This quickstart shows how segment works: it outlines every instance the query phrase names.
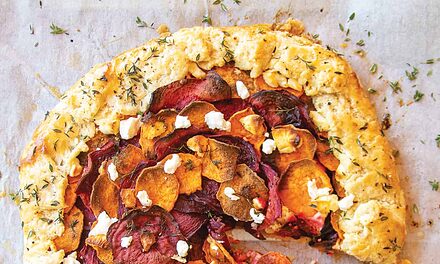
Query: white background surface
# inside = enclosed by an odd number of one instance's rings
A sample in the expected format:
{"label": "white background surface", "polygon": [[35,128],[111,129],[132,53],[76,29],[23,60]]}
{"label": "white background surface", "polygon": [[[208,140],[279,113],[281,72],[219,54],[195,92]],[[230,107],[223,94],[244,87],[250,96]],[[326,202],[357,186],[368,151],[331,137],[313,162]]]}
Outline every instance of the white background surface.
{"label": "white background surface", "polygon": [[[285,18],[287,14],[304,21],[307,31],[319,34],[321,40],[342,52],[351,63],[365,87],[374,87],[379,93],[371,96],[380,117],[385,113],[390,113],[393,125],[386,133],[393,146],[401,152],[397,160],[408,203],[408,238],[402,254],[414,263],[437,263],[440,258],[440,192],[432,191],[428,180],[440,180],[440,150],[435,143],[435,138],[440,132],[440,60],[432,65],[419,64],[429,59],[440,57],[440,1],[304,1],[256,1],[244,0],[239,7],[228,0],[224,0],[230,11],[224,13],[219,6],[208,5],[214,25],[224,25],[260,23],[272,23],[277,12]],[[56,86],[62,93],[95,64],[109,60],[120,52],[139,45],[156,34],[153,29],[137,27],[135,20],[137,15],[155,27],[165,22],[173,32],[183,27],[200,25],[206,6],[204,1],[195,0],[157,1],[77,0],[65,1],[43,0],[41,9],[38,0],[3,0],[0,4],[0,105],[0,192],[10,193],[18,189],[18,162],[20,153],[35,128],[44,117],[44,113],[57,103],[57,99],[48,91],[47,86]],[[22,237],[18,210],[7,196],[0,200],[0,263],[21,263]],[[354,263],[353,259],[339,256],[331,258],[299,243],[281,243],[280,250],[297,259],[296,263],[307,263],[315,258],[321,263]],[[406,62],[416,66],[420,71],[417,80],[410,82],[405,76]],[[386,80],[400,80],[403,92],[394,96]],[[49,26],[52,22],[68,30],[69,35],[51,35]],[[350,29],[348,47],[344,49],[339,46],[346,36],[338,28],[339,22]],[[364,38],[366,55],[362,58],[352,52],[360,48],[354,43]],[[407,105],[412,99],[416,89],[426,94],[420,102]],[[379,65],[378,72],[374,76],[367,70],[374,62]],[[262,249],[274,246],[274,242],[257,243]],[[354,20],[347,24],[348,18],[354,11],[356,15]],[[432,77],[426,77],[428,70],[432,70]],[[30,24],[34,29],[35,34],[30,34]],[[367,36],[367,30],[372,32],[371,38]],[[376,80],[383,73],[383,80]],[[399,105],[400,98],[405,105]]]}

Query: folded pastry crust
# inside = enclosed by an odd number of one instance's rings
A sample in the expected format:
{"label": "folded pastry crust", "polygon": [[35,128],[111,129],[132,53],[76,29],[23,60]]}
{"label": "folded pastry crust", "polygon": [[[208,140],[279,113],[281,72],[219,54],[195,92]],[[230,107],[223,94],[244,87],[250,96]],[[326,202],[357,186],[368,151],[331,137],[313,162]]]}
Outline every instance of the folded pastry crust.
{"label": "folded pastry crust", "polygon": [[377,263],[395,263],[406,234],[405,221],[405,203],[390,145],[382,133],[375,111],[352,69],[345,60],[332,51],[316,43],[304,34],[302,24],[294,19],[282,24],[266,24],[238,27],[198,27],[182,29],[173,34],[165,33],[139,47],[123,53],[109,62],[95,66],[66,92],[59,103],[46,117],[33,134],[32,139],[22,154],[20,168],[20,212],[24,227],[24,263],[61,263],[66,253],[56,249],[53,240],[62,234],[65,228],[62,219],[65,203],[64,198],[69,177],[78,175],[82,168],[77,158],[78,154],[88,150],[87,142],[99,131],[105,134],[117,134],[119,130],[119,121],[127,116],[148,110],[151,94],[157,88],[190,75],[200,78],[205,77],[205,71],[233,60],[236,68],[250,72],[252,79],[262,75],[267,84],[301,90],[313,99],[315,110],[311,112],[311,117],[320,130],[328,132],[334,155],[341,161],[335,176],[345,193],[355,194],[355,204],[347,212],[335,212],[333,223],[341,238],[334,247],[361,260]]}

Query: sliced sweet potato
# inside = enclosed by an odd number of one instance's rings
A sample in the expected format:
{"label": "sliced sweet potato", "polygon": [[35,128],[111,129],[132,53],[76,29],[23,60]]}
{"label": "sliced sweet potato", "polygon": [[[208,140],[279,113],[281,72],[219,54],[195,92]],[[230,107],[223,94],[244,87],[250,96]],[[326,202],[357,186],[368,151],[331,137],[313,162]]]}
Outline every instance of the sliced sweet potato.
{"label": "sliced sweet potato", "polygon": [[217,182],[223,182],[231,179],[234,177],[238,156],[240,153],[240,149],[234,146],[213,139],[200,136],[195,136],[187,141],[188,147],[197,153],[197,155],[202,157],[202,175]]}
{"label": "sliced sweet potato", "polygon": [[[251,78],[247,72],[240,70],[232,65],[226,65],[222,67],[215,68],[215,70],[231,87],[235,87],[237,81],[242,81],[246,86],[251,94],[252,94],[258,91],[255,86],[254,84],[254,80]],[[234,98],[238,98],[238,96],[235,89],[232,89],[232,97]]]}
{"label": "sliced sweet potato", "polygon": [[135,193],[137,194],[138,192],[143,190],[146,191],[149,197],[152,201],[153,205],[157,205],[168,211],[172,210],[177,199],[179,192],[179,183],[176,176],[173,174],[169,174],[165,173],[163,165],[155,165],[157,166],[145,168],[140,174],[136,182]]}
{"label": "sliced sweet potato", "polygon": [[283,173],[287,168],[291,162],[300,160],[305,159],[313,159],[316,149],[316,140],[312,134],[308,130],[295,128],[293,125],[286,125],[282,126],[278,126],[272,130],[272,135],[278,150],[272,154],[274,161],[276,167],[280,173]]}
{"label": "sliced sweet potato", "polygon": [[265,254],[260,258],[259,258],[256,264],[291,264],[291,261],[285,256],[277,252],[269,252]]}
{"label": "sliced sweet potato", "polygon": [[[222,183],[221,184],[216,196],[220,203],[224,212],[229,215],[241,221],[252,221],[252,217],[250,215],[250,209],[253,208],[253,198],[260,198],[265,204],[268,199],[268,194],[269,190],[265,185],[265,181],[261,178],[246,165],[244,164],[238,164],[236,170],[236,174],[233,179]],[[240,198],[237,200],[233,200],[225,194],[225,188],[230,187],[235,191],[235,195]]]}
{"label": "sliced sweet potato", "polygon": [[282,176],[278,188],[279,194],[282,204],[297,215],[309,218],[313,217],[318,212],[317,209],[311,206],[312,200],[308,192],[308,182],[315,179],[317,188],[330,188],[332,191],[332,186],[329,178],[325,172],[312,160],[304,159],[303,160],[292,162],[285,172]]}
{"label": "sliced sweet potato", "polygon": [[[179,194],[186,194],[188,195],[198,190],[202,190],[202,175],[201,177],[202,167],[201,160],[191,154],[183,153],[178,153],[181,160],[181,165],[177,169],[174,174],[177,178],[179,182]],[[163,164],[172,157],[171,153],[160,162]]]}
{"label": "sliced sweet potato", "polygon": [[205,115],[210,112],[213,111],[218,111],[215,107],[215,106],[207,102],[201,101],[195,101],[190,104],[183,109],[182,110],[179,114],[179,115],[183,116],[187,116],[190,121],[192,126],[198,129],[202,129],[207,128],[207,126],[205,122]]}
{"label": "sliced sweet potato", "polygon": [[120,194],[123,205],[128,208],[132,208],[136,207],[136,197],[135,190],[133,189],[127,189],[123,188],[125,189],[121,189]]}
{"label": "sliced sweet potato", "polygon": [[139,148],[131,144],[129,144],[124,148],[115,156],[114,161],[113,161],[119,174],[125,175],[131,173],[136,167],[140,162],[145,161],[147,160],[144,155],[143,151]]}
{"label": "sliced sweet potato", "polygon": [[223,245],[211,237],[211,235],[208,235],[208,236],[204,243],[202,248],[205,254],[205,259],[208,263],[229,264],[236,264],[236,262],[229,252],[227,251]]}
{"label": "sliced sweet potato", "polygon": [[93,248],[96,251],[98,259],[105,264],[113,264],[113,258],[112,251],[110,247],[110,245],[106,238],[106,235],[97,235],[93,236],[90,236],[86,238],[85,243]]}
{"label": "sliced sweet potato", "polygon": [[64,197],[65,199],[65,204],[64,213],[66,214],[71,210],[74,205],[76,201],[77,195],[75,192],[75,190],[78,184],[76,183],[69,183],[66,188]]}
{"label": "sliced sweet potato", "polygon": [[68,213],[64,215],[64,224],[65,228],[63,233],[58,237],[54,239],[54,243],[58,251],[59,250],[64,250],[65,253],[71,252],[77,249],[79,245],[82,231],[83,231],[83,222],[84,216],[80,209],[74,206]]}
{"label": "sliced sweet potato", "polygon": [[140,138],[139,142],[144,153],[146,157],[150,159],[154,159],[154,145],[155,139],[164,137],[169,134],[174,130],[174,125],[176,117],[178,114],[178,112],[172,109],[164,109],[153,115],[148,118],[146,122],[142,124],[141,129]]}
{"label": "sliced sweet potato", "polygon": [[242,138],[249,142],[253,145],[255,149],[259,151],[261,146],[265,139],[264,135],[267,131],[264,123],[264,119],[260,116],[255,114],[251,108],[246,108],[245,110],[239,111],[232,115],[229,120],[231,123],[231,130],[228,134]]}
{"label": "sliced sweet potato", "polygon": [[254,79],[254,83],[255,87],[259,90],[283,90],[287,91],[297,97],[299,97],[303,95],[304,91],[300,91],[290,88],[277,87],[273,87],[267,84],[264,79],[262,75],[260,75],[260,76]]}
{"label": "sliced sweet potato", "polygon": [[332,153],[329,144],[323,141],[319,140],[317,142],[317,147],[316,154],[319,161],[322,164],[328,169],[331,171],[336,171],[339,165],[339,161]]}
{"label": "sliced sweet potato", "polygon": [[343,198],[344,197],[346,196],[345,191],[345,189],[341,186],[340,181],[340,180],[343,176],[338,173],[339,172],[334,172],[332,179],[332,183],[338,196]]}
{"label": "sliced sweet potato", "polygon": [[110,217],[117,217],[118,205],[117,200],[118,202],[118,194],[119,192],[117,187],[109,178],[107,174],[100,174],[96,180],[93,185],[92,190],[90,197],[90,205],[93,212],[95,216],[98,216],[102,211],[106,211]]}

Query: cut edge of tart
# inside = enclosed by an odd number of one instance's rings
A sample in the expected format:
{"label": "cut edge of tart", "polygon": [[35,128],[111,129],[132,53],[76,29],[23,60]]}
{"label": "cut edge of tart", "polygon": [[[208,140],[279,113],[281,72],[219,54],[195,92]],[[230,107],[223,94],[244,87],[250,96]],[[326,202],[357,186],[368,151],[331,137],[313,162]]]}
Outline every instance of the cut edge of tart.
{"label": "cut edge of tart", "polygon": [[[186,28],[173,34],[165,33],[141,46],[118,56],[108,63],[97,65],[65,93],[58,104],[38,127],[21,157],[19,202],[25,240],[24,263],[60,263],[73,249],[65,245],[65,239],[82,236],[76,252],[84,262],[100,259],[111,264],[111,255],[123,261],[147,257],[141,254],[151,252],[165,261],[201,258],[191,252],[202,252],[203,242],[195,238],[208,236],[211,240],[228,242],[224,232],[237,224],[234,218],[243,219],[238,224],[257,237],[273,234],[297,238],[303,235],[311,236],[310,244],[329,250],[340,250],[361,260],[379,263],[394,263],[403,245],[406,233],[405,220],[405,203],[390,146],[383,134],[374,109],[348,63],[333,51],[326,49],[308,37],[299,21],[289,20],[283,24],[265,24],[242,27]],[[118,223],[138,210],[151,215],[140,219],[166,219],[170,229],[180,229],[179,239],[159,238],[157,230],[135,221],[131,226],[136,234],[129,243],[130,234],[124,234],[124,243],[118,246],[109,243],[104,236],[120,237]],[[215,196],[230,200],[241,199],[252,220],[231,209],[224,215],[221,208],[231,201],[218,202]],[[196,172],[178,171],[179,166],[198,168],[199,163],[188,165],[189,155],[185,159],[172,153],[186,153],[200,159],[202,181]],[[290,203],[289,191],[303,195],[311,205]],[[185,108],[193,102],[208,106],[202,116]],[[221,258],[235,257],[229,243],[224,243]],[[308,176],[298,187],[295,183],[299,168]],[[248,118],[234,118],[234,113],[252,108]],[[115,194],[119,196],[117,209],[105,203]],[[241,168],[243,181],[234,182],[237,167]],[[264,259],[284,259],[275,253],[260,257]],[[185,180],[195,185],[191,188],[179,188]],[[96,238],[87,242],[86,237],[91,229]],[[184,255],[184,243],[194,246]],[[137,252],[129,251],[130,243],[136,244]],[[154,188],[155,178],[161,178],[161,184]],[[136,233],[139,227],[150,230],[145,233]],[[168,114],[159,116],[162,109],[170,109]],[[303,148],[305,155],[294,155]],[[80,235],[76,229],[82,225],[83,229]],[[182,114],[177,123],[176,112]],[[79,197],[72,198],[73,189]],[[266,189],[258,187],[264,181]],[[149,170],[157,171],[152,177]],[[159,210],[156,204],[166,207]],[[161,192],[168,195],[162,199]]]}

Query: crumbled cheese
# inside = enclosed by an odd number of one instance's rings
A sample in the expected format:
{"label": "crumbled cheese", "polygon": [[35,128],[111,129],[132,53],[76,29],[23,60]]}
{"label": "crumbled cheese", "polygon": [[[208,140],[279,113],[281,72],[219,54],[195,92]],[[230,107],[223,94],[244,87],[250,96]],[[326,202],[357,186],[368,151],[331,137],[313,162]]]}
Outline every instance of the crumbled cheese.
{"label": "crumbled cheese", "polygon": [[249,97],[250,95],[248,88],[245,85],[242,81],[236,81],[236,88],[237,94],[241,97],[239,98],[245,99]]}
{"label": "crumbled cheese", "polygon": [[262,151],[266,154],[270,154],[276,149],[276,145],[274,140],[272,139],[267,139],[263,142],[262,147]]}
{"label": "crumbled cheese", "polygon": [[166,161],[164,165],[164,172],[168,174],[174,174],[177,169],[181,164],[181,160],[178,154],[172,154],[172,158]]}
{"label": "crumbled cheese", "polygon": [[142,206],[147,207],[151,206],[152,205],[152,201],[149,197],[147,192],[144,190],[140,191],[139,191],[136,196],[140,202]]}
{"label": "crumbled cheese", "polygon": [[328,196],[330,193],[331,189],[327,187],[321,188],[317,188],[315,179],[314,179],[307,181],[308,193],[312,200],[315,200],[320,197],[324,196]]}
{"label": "crumbled cheese", "polygon": [[224,193],[230,200],[235,201],[240,199],[240,197],[236,195],[235,194],[235,190],[233,188],[229,187],[225,187],[224,192]]}
{"label": "crumbled cheese", "polygon": [[183,116],[177,115],[176,117],[175,124],[174,124],[176,129],[185,128],[189,128],[191,125],[191,123],[187,116]]}
{"label": "crumbled cheese", "polygon": [[351,194],[347,196],[338,201],[338,205],[339,207],[342,211],[346,211],[352,207],[353,206],[353,202],[355,197],[353,194]]}
{"label": "crumbled cheese", "polygon": [[188,255],[188,252],[190,248],[189,244],[185,241],[183,240],[179,240],[176,245],[177,255],[172,256],[172,259],[176,260],[182,263],[186,263],[188,261],[184,258]]}
{"label": "crumbled cheese", "polygon": [[121,240],[121,247],[124,248],[128,248],[130,246],[133,239],[133,237],[131,236],[127,236],[129,237],[122,237]]}
{"label": "crumbled cheese", "polygon": [[231,129],[231,124],[230,122],[225,120],[224,117],[223,113],[215,111],[210,111],[212,112],[207,113],[204,118],[206,123],[210,129],[217,129],[221,130],[230,131]]}
{"label": "crumbled cheese", "polygon": [[116,218],[110,218],[106,212],[104,211],[99,214],[96,225],[93,228],[89,233],[88,237],[92,236],[101,235],[106,235],[109,227],[110,227],[110,225],[118,221],[118,219]]}
{"label": "crumbled cheese", "polygon": [[139,130],[141,126],[140,116],[136,117],[131,117],[125,120],[120,121],[120,130],[119,128],[120,135],[122,139],[130,139],[137,135]]}
{"label": "crumbled cheese", "polygon": [[114,181],[119,177],[119,175],[116,169],[116,165],[115,167],[114,163],[110,163],[107,168],[108,173],[111,180]]}
{"label": "crumbled cheese", "polygon": [[263,223],[264,219],[265,219],[265,215],[263,213],[257,212],[258,211],[254,208],[251,208],[249,213],[250,213],[251,218],[252,218],[254,223],[259,224]]}
{"label": "crumbled cheese", "polygon": [[266,138],[269,138],[270,136],[269,132],[265,132],[264,135]]}
{"label": "crumbled cheese", "polygon": [[65,258],[63,259],[62,263],[65,264],[80,264],[80,263],[77,259],[77,252],[74,251]]}

